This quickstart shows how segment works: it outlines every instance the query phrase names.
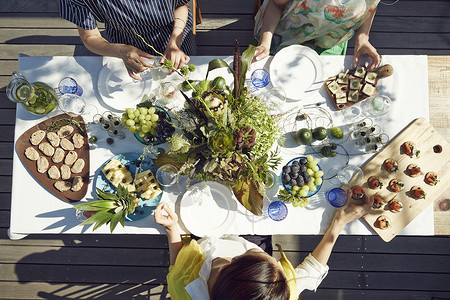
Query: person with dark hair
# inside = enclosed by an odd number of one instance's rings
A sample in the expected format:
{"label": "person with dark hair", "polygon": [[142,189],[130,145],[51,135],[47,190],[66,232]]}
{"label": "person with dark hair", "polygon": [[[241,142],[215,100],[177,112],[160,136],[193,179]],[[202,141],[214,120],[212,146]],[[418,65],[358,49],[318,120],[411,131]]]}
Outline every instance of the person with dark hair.
{"label": "person with dark hair", "polygon": [[350,189],[348,193],[348,201],[346,205],[337,210],[330,226],[313,252],[307,256],[303,262],[294,268],[285,255],[280,245],[277,245],[281,255],[279,262],[256,245],[236,235],[225,235],[220,237],[204,237],[197,241],[193,239],[183,242],[178,229],[178,215],[165,203],[161,203],[155,208],[154,217],[156,222],[164,227],[168,238],[170,261],[169,272],[167,276],[168,291],[172,299],[215,300],[260,300],[297,299],[304,289],[316,290],[319,285],[328,272],[327,263],[336,240],[346,224],[361,217],[369,212],[373,202],[373,197],[364,196],[361,200],[354,200]]}
{"label": "person with dark hair", "polygon": [[273,55],[284,47],[301,44],[310,47],[320,54],[329,55],[346,55],[348,40],[355,34],[354,64],[358,64],[360,57],[366,53],[372,60],[369,70],[376,67],[381,63],[381,57],[369,41],[369,35],[379,0],[265,0],[255,17],[254,38],[257,46],[254,56],[254,60],[259,60],[271,54]]}
{"label": "person with dark hair", "polygon": [[[80,37],[86,48],[99,55],[116,57],[122,59],[130,76],[135,79],[141,79],[137,74],[153,66],[142,58],[152,59],[157,54],[148,44],[154,47],[158,52],[163,53],[166,58],[172,60],[177,69],[188,63],[190,55],[196,55],[196,46],[192,31],[193,19],[188,6],[189,0],[145,0],[141,1],[119,0],[59,0],[59,12],[61,17],[77,25]],[[106,39],[101,36],[97,26],[97,21],[105,23]],[[146,42],[141,39],[138,35],[142,36]]]}

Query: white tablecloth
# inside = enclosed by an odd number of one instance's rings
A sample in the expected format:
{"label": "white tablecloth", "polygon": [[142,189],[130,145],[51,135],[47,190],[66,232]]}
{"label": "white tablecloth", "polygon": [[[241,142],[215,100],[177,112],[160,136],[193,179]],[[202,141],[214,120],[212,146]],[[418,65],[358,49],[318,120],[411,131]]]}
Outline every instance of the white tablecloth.
{"label": "white tablecloth", "polygon": [[[10,234],[53,233],[92,233],[92,227],[81,227],[75,216],[74,204],[63,202],[44,189],[26,170],[16,153],[14,152]],[[415,118],[422,117],[428,119],[428,89],[427,60],[426,56],[383,56],[383,64],[390,63],[395,69],[394,75],[381,81],[378,85],[379,92],[390,96],[393,101],[391,109],[387,115],[376,120],[384,132],[393,137]],[[294,208],[290,204],[288,217],[283,222],[276,222],[264,217],[253,217],[239,204],[235,220],[229,229],[229,233],[250,234],[317,234],[325,232],[335,211],[324,199],[324,192],[339,184],[332,179],[325,181],[323,187],[306,208]],[[100,113],[111,109],[103,105],[96,88],[99,71],[109,58],[93,57],[19,57],[20,71],[31,81],[42,81],[56,87],[61,77],[70,76],[75,78],[84,89],[83,97],[87,103],[95,106]],[[90,200],[94,198],[92,186],[93,178],[98,172],[100,165],[113,156],[121,153],[142,151],[142,145],[127,131],[125,140],[117,140],[112,146],[106,143],[107,134],[96,126],[89,125],[89,135],[95,135],[100,139],[90,150],[90,186],[85,199]],[[408,235],[434,235],[433,210],[431,205],[400,233]],[[156,234],[163,233],[162,227],[154,222],[152,215],[138,221],[127,222],[125,227],[117,226],[114,233],[133,233]],[[351,57],[337,56],[321,57],[324,65],[324,78],[334,75],[351,65]],[[25,130],[47,118],[32,115],[18,105],[15,132],[15,141]],[[288,101],[283,110],[288,110],[298,106],[323,101],[328,98],[323,88],[307,92],[307,97],[300,102]],[[215,57],[191,57],[191,62],[198,67],[191,79],[203,79],[206,73],[208,62]],[[354,110],[348,109],[343,113],[330,109],[337,126],[348,122],[352,122],[362,117],[352,114]],[[344,231],[348,234],[374,234],[363,221],[357,220],[348,225]],[[303,146],[295,148],[280,148],[284,163],[297,156],[303,155],[308,149]],[[164,193],[162,200],[170,203],[176,207],[182,194],[177,195],[169,191]],[[362,165],[371,155],[350,156],[350,164]],[[213,71],[212,78],[217,74],[223,75],[230,84],[232,76],[225,69]],[[256,63],[252,69],[269,67],[271,58]],[[153,74],[152,90],[159,86],[158,74]],[[109,227],[103,226],[94,233],[109,233]],[[269,199],[274,200],[276,196],[276,191],[269,191]],[[180,226],[183,232],[188,232],[181,222]],[[231,57],[222,57],[228,62],[232,61]],[[321,83],[315,84],[319,88]]]}

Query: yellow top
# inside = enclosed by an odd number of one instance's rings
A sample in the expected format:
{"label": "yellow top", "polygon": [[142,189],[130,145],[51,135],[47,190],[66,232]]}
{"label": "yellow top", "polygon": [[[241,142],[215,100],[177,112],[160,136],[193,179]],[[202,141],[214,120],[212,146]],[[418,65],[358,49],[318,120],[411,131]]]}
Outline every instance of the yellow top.
{"label": "yellow top", "polygon": [[[189,242],[185,243],[178,254],[174,265],[170,266],[167,278],[168,290],[172,299],[177,300],[191,299],[185,288],[188,284],[198,278],[199,278],[199,272],[203,265],[205,258],[201,252],[200,247],[196,240],[190,240]],[[290,300],[298,299],[299,294],[298,292],[294,268],[287,258],[282,250],[280,245],[276,244],[281,254],[279,262],[283,269],[287,277],[289,289],[290,289]]]}

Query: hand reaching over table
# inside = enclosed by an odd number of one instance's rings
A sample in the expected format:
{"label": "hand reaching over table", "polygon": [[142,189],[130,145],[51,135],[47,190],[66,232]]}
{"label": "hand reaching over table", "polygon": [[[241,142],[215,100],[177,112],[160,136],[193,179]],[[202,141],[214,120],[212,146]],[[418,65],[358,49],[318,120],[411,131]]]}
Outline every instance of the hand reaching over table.
{"label": "hand reaching over table", "polygon": [[374,200],[372,195],[370,198],[366,195],[361,199],[356,200],[352,197],[353,195],[352,189],[349,189],[347,194],[348,200],[346,204],[337,211],[334,217],[333,222],[335,221],[343,228],[346,224],[359,218],[367,214],[371,209]]}
{"label": "hand reaching over table", "polygon": [[[165,227],[166,230],[174,230],[178,225],[177,226],[178,220],[178,216],[170,207],[167,203],[163,202],[160,202],[154,211],[154,214],[155,222]],[[163,213],[165,212],[166,214]]]}
{"label": "hand reaching over table", "polygon": [[362,198],[357,200],[353,199],[351,190],[350,188],[347,194],[348,200],[345,206],[341,207],[336,213],[329,228],[318,245],[312,253],[313,257],[320,263],[325,266],[326,266],[334,246],[341,231],[342,231],[346,224],[363,216],[369,212],[372,206],[374,200],[372,195],[370,198],[366,195]]}
{"label": "hand reaching over table", "polygon": [[127,45],[121,45],[117,47],[118,57],[122,59],[124,63],[128,73],[130,77],[137,80],[141,80],[141,77],[136,74],[143,72],[149,68],[153,68],[154,66],[145,60],[141,59],[141,57],[151,59],[155,57],[133,46]]}
{"label": "hand reaching over table", "polygon": [[[167,203],[160,202],[154,211],[154,216],[155,222],[163,226],[164,226],[168,240],[169,247],[170,265],[174,264],[177,256],[182,246],[181,238],[178,227],[178,216],[170,207]],[[167,215],[162,214],[165,212]]]}

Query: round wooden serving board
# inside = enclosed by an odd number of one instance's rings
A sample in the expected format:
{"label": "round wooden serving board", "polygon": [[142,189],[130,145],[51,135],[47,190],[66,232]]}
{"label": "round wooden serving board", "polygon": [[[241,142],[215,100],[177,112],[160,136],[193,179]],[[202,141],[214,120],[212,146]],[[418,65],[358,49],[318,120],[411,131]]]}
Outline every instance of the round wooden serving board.
{"label": "round wooden serving board", "polygon": [[[81,116],[76,117],[72,117],[66,114],[62,114],[46,120],[30,128],[19,137],[16,143],[16,150],[22,162],[26,168],[35,179],[52,194],[66,202],[76,202],[82,199],[86,195],[89,181],[89,172],[90,168],[89,157],[89,147],[86,129]],[[80,174],[71,174],[71,178],[66,181],[72,182],[72,181],[75,176],[82,176],[84,184],[81,190],[76,192],[71,191],[61,192],[54,187],[54,183],[58,180],[49,179],[47,172],[43,173],[37,172],[37,166],[36,161],[29,160],[25,155],[25,149],[31,146],[37,150],[39,154],[44,156],[38,147],[38,145],[35,146],[30,143],[30,136],[36,131],[40,129],[46,131],[48,126],[52,125],[52,123],[61,119],[71,119],[80,123],[81,131],[75,124],[70,124],[74,129],[73,133],[66,137],[67,139],[71,140],[74,133],[80,133],[84,139],[84,143],[82,147],[74,150],[78,155],[78,158],[83,158],[86,164]],[[46,156],[49,162],[49,169],[52,165],[56,165],[59,169],[63,162],[54,164],[51,158]],[[42,142],[47,141],[45,136]],[[66,155],[69,151],[65,151]]]}

